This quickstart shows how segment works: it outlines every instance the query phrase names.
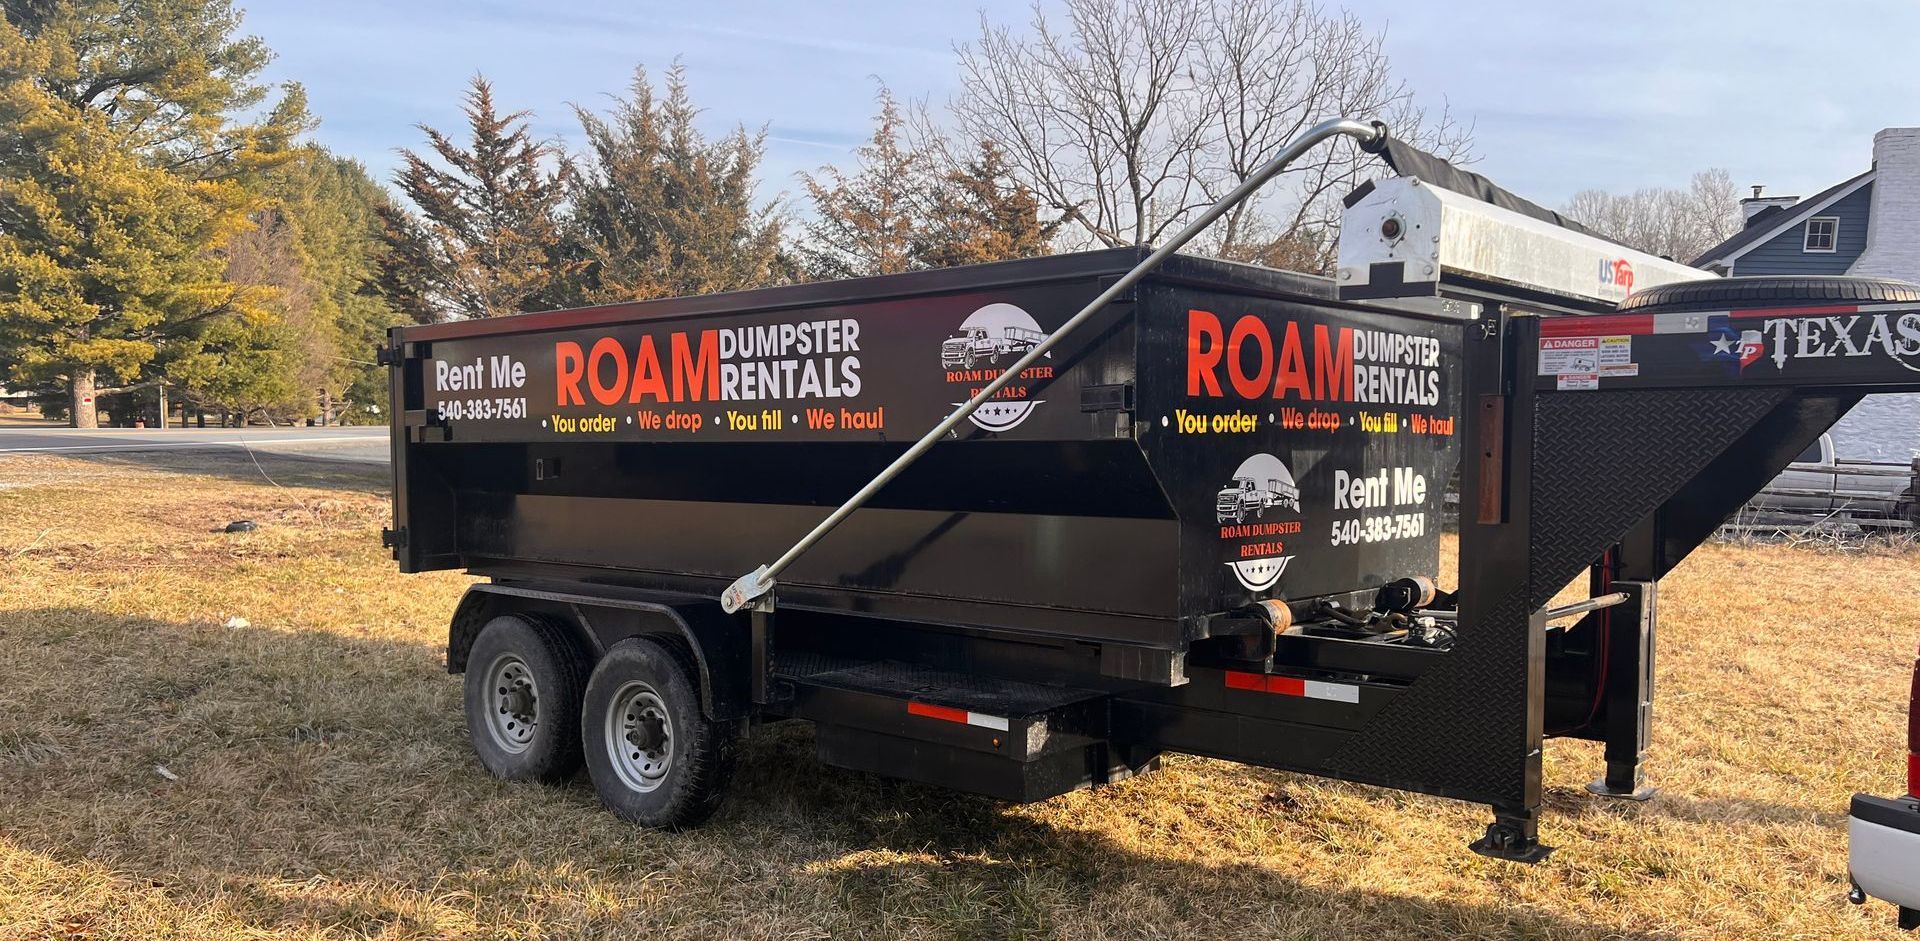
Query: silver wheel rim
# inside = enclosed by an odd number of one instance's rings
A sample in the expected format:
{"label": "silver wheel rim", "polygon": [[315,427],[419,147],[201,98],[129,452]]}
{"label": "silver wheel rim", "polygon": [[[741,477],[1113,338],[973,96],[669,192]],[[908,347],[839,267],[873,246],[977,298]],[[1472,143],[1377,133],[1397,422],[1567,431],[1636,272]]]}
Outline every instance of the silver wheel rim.
{"label": "silver wheel rim", "polygon": [[615,772],[626,787],[637,792],[649,792],[658,788],[671,769],[673,759],[674,731],[671,719],[663,699],[651,685],[641,681],[629,681],[617,691],[606,714],[604,726],[605,745]]}
{"label": "silver wheel rim", "polygon": [[495,744],[508,754],[521,754],[530,748],[538,726],[538,687],[525,661],[516,654],[506,653],[496,657],[486,672],[485,716],[487,728]]}

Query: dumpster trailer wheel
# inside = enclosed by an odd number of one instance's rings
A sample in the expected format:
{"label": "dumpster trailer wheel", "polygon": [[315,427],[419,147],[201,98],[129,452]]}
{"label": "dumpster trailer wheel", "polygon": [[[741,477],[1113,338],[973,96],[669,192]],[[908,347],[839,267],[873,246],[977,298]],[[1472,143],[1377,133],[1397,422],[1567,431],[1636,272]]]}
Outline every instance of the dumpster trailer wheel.
{"label": "dumpster trailer wheel", "polygon": [[581,714],[581,734],[587,768],[603,804],[623,819],[648,827],[676,829],[699,825],[718,808],[731,775],[738,727],[713,721],[705,715],[689,660],[679,649],[641,637],[615,644],[601,659],[588,682]]}
{"label": "dumpster trailer wheel", "polygon": [[573,775],[582,764],[578,719],[581,699],[586,683],[587,665],[576,643],[563,629],[544,620],[514,615],[494,617],[482,628],[470,651],[464,684],[465,714],[473,748],[488,771],[505,780],[559,782]]}

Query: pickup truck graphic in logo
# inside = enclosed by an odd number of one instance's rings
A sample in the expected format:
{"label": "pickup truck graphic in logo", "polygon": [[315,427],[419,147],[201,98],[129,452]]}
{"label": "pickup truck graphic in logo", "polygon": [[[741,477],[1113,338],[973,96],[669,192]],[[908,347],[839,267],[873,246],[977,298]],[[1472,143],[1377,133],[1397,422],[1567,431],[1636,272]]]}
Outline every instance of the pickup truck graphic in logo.
{"label": "pickup truck graphic in logo", "polygon": [[[940,346],[940,362],[949,383],[969,390],[969,395],[998,377],[1000,369],[1032,350],[1049,336],[1025,310],[1010,303],[992,303],[977,309]],[[996,397],[968,416],[975,425],[990,431],[1007,431],[1021,424],[1040,401],[1030,397],[1029,381],[1051,378],[1052,368],[1035,365],[1007,385]]]}
{"label": "pickup truck graphic in logo", "polygon": [[[1230,569],[1241,586],[1253,592],[1264,592],[1278,583],[1292,557],[1285,552],[1287,539],[1300,533],[1301,525],[1297,518],[1301,510],[1300,493],[1291,471],[1277,456],[1259,452],[1244,460],[1232,474],[1232,479],[1216,492],[1215,515]],[[1268,517],[1283,514],[1296,518],[1268,521]]]}
{"label": "pickup truck graphic in logo", "polygon": [[1218,492],[1216,502],[1217,522],[1243,523],[1250,518],[1263,519],[1268,509],[1284,509],[1298,513],[1300,509],[1299,492],[1287,468],[1279,459],[1267,454],[1258,454],[1244,463],[1236,472],[1234,480]]}
{"label": "pickup truck graphic in logo", "polygon": [[943,341],[941,351],[941,366],[950,369],[971,369],[980,364],[999,365],[1003,359],[1014,358],[1034,348],[1047,335],[1036,328],[1008,325],[994,332],[979,326],[965,326],[953,336]]}

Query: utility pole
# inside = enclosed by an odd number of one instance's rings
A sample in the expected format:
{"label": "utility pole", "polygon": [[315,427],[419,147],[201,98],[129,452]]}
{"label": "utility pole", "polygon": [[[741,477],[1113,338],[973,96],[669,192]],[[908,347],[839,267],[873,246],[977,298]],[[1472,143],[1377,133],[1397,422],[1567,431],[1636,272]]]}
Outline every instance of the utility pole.
{"label": "utility pole", "polygon": [[168,403],[164,379],[157,379],[156,384],[158,399],[158,428],[164,430],[168,428]]}

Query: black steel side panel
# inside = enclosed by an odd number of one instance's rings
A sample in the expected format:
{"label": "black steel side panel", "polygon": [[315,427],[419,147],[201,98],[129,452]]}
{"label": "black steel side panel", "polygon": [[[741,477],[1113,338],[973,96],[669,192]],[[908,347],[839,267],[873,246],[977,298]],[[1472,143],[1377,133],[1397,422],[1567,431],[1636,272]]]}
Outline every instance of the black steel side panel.
{"label": "black steel side panel", "polygon": [[[1096,612],[1174,617],[1173,569],[1159,562],[1174,553],[1173,522],[1030,514],[871,509],[856,514],[796,565],[783,580],[795,587],[824,586],[845,590],[901,592],[995,604],[1023,604]],[[810,506],[474,493],[463,494],[459,543],[464,557],[582,565],[710,577],[721,585],[758,559],[771,558],[817,522],[822,512]],[[1088,624],[1089,636],[1099,635],[1097,623]]]}
{"label": "black steel side panel", "polygon": [[[1438,566],[1441,495],[1458,459],[1461,322],[1350,308],[1304,297],[1260,296],[1185,283],[1149,283],[1141,292],[1138,436],[1181,521],[1180,608],[1189,615],[1224,611],[1269,598],[1297,600],[1371,589],[1406,575],[1434,575]],[[1267,495],[1277,479],[1284,499]]]}
{"label": "black steel side panel", "polygon": [[1791,394],[1782,386],[1722,389],[1612,390],[1574,394],[1550,394],[1539,397],[1532,445],[1534,529],[1529,560],[1529,606],[1541,607],[1629,529],[1689,482]]}
{"label": "black steel side panel", "polygon": [[1516,579],[1508,590],[1484,605],[1484,621],[1501,629],[1464,632],[1449,653],[1327,758],[1322,773],[1494,803],[1519,802],[1527,785],[1521,745],[1530,694],[1525,676],[1528,653],[1525,628],[1528,618],[1524,584]]}
{"label": "black steel side panel", "polygon": [[1759,492],[1866,395],[1858,390],[1795,392],[1724,451],[1722,455],[1667,500],[1654,517],[1641,523],[1653,531],[1649,539],[1627,542],[1658,545],[1649,558],[1622,560],[1638,565],[1643,575],[1659,579],[1714,533],[1754,494]]}

